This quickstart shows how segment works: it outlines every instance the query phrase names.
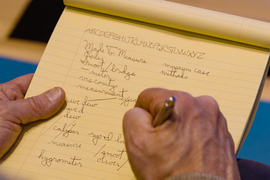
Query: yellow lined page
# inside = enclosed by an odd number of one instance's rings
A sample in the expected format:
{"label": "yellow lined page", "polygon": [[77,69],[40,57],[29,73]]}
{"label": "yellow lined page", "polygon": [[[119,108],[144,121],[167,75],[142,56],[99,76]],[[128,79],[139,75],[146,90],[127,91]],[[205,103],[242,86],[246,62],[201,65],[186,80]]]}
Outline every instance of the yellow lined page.
{"label": "yellow lined page", "polygon": [[164,26],[188,31],[234,41],[258,46],[268,48],[270,48],[270,23],[247,18],[228,14],[182,4],[165,0],[63,0],[66,5],[108,14],[127,18]]}
{"label": "yellow lined page", "polygon": [[48,44],[28,92],[28,96],[34,96],[51,88],[57,86],[63,87],[67,95],[66,103],[61,112],[49,120],[41,121],[26,127],[19,142],[4,159],[0,169],[11,179],[127,179],[134,179],[125,150],[122,131],[122,117],[127,110],[133,107],[139,93],[143,90],[150,87],[158,87],[185,91],[195,96],[206,95],[213,96],[218,102],[221,109],[228,121],[228,126],[236,144],[238,144],[253,105],[267,63],[268,55],[266,50],[218,39],[202,36],[181,31],[109,16],[73,8],[67,7],[60,19]]}

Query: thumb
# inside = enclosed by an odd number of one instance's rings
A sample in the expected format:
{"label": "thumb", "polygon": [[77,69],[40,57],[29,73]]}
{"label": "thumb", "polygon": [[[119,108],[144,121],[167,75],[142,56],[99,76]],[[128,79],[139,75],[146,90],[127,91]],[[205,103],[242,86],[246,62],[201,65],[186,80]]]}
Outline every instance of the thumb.
{"label": "thumb", "polygon": [[55,87],[55,88],[49,90],[40,95],[21,100],[15,101],[12,104],[12,108],[14,113],[14,117],[20,122],[13,122],[16,123],[21,124],[25,124],[41,119],[45,119],[50,117],[60,110],[65,101],[65,93],[63,89],[59,87]]}

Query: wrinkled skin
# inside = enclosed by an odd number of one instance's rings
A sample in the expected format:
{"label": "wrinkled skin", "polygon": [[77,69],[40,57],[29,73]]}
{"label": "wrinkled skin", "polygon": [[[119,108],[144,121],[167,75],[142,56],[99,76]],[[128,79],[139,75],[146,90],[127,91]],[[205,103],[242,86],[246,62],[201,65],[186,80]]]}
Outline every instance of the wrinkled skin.
{"label": "wrinkled skin", "polygon": [[29,74],[17,78],[5,83],[0,84],[0,158],[7,152],[14,143],[22,130],[22,126],[25,124],[36,121],[41,119],[45,119],[55,114],[61,108],[65,101],[65,94],[64,90],[58,87],[52,89],[40,95],[34,97],[23,99],[33,76],[33,74]]}
{"label": "wrinkled skin", "polygon": [[[147,89],[140,94],[137,100],[135,107],[126,113],[123,120],[123,127],[125,138],[127,152],[132,169],[137,179],[142,180],[160,180],[180,174],[197,172],[200,173],[206,173],[226,179],[240,179],[239,172],[234,151],[234,143],[230,134],[228,131],[226,121],[219,109],[217,102],[212,98],[208,96],[194,97],[186,93],[178,91],[171,91],[163,89]],[[154,128],[152,122],[155,117],[167,98],[173,95],[176,96],[177,100],[174,109],[174,114],[162,124]]]}

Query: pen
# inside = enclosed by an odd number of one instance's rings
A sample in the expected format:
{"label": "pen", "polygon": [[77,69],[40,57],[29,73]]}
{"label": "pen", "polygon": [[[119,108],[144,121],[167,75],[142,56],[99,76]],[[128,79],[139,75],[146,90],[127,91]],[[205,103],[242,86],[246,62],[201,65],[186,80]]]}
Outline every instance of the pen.
{"label": "pen", "polygon": [[153,126],[155,127],[162,124],[165,121],[170,117],[173,111],[174,106],[176,99],[176,97],[172,96],[168,98],[167,99],[165,102],[163,107],[162,107],[153,121]]}

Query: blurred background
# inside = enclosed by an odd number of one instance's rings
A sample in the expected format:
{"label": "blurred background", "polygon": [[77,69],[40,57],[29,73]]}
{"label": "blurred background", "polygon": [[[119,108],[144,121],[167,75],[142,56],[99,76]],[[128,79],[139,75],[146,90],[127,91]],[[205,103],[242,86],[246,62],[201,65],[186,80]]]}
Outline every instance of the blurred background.
{"label": "blurred background", "polygon": [[[0,0],[0,84],[22,75],[35,72],[40,59],[52,32],[62,12],[65,7],[62,0]],[[270,75],[266,79],[259,105],[251,130],[243,146],[238,155],[239,158],[244,158],[261,162],[270,165]],[[250,18],[263,21],[270,22],[270,0],[215,0],[167,0],[194,6],[217,11]]]}

